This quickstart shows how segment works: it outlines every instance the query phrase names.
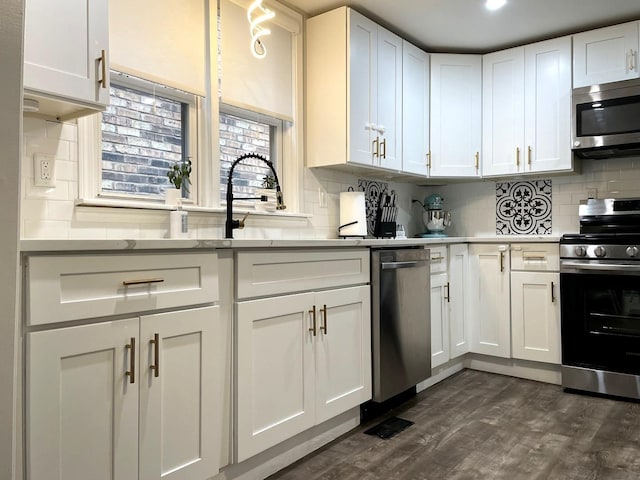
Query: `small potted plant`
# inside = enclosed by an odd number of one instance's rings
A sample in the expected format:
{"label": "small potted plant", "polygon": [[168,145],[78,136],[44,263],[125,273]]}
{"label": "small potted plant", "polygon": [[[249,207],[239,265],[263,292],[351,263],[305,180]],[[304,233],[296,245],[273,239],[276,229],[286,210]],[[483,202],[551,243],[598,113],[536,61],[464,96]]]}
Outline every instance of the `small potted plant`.
{"label": "small potted plant", "polygon": [[168,188],[166,191],[166,196],[165,200],[167,204],[177,204],[180,202],[183,193],[189,194],[190,176],[192,169],[192,161],[188,158],[174,164],[167,173],[167,177],[174,188]]}
{"label": "small potted plant", "polygon": [[257,200],[255,204],[255,210],[274,212],[277,204],[276,197],[276,178],[272,175],[264,175],[262,182],[262,188],[257,188],[255,191],[256,197],[267,197],[267,201]]}

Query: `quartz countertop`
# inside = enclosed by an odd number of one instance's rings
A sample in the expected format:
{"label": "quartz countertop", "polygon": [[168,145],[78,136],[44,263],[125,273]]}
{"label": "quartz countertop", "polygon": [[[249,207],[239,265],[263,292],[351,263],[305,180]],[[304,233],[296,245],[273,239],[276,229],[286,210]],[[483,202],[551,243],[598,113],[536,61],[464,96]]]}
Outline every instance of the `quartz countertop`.
{"label": "quartz countertop", "polygon": [[77,239],[73,240],[53,239],[43,239],[21,240],[20,245],[22,252],[60,252],[142,250],[212,249],[277,248],[324,248],[347,247],[397,247],[421,245],[433,245],[457,243],[515,243],[548,242],[554,243],[559,241],[560,235],[529,236],[521,235],[513,236],[488,236],[388,239],[296,239],[278,240],[258,239],[254,240],[238,239],[155,239],[93,240]]}

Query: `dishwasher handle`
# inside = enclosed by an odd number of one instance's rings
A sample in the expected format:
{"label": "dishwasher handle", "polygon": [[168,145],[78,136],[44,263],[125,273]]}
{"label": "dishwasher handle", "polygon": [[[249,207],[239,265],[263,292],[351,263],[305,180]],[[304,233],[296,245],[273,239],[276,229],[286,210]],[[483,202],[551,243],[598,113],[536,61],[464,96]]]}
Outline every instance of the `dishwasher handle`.
{"label": "dishwasher handle", "polygon": [[405,268],[414,268],[426,266],[429,266],[429,261],[428,260],[424,261],[408,261],[386,262],[381,262],[381,269],[384,270],[396,269]]}

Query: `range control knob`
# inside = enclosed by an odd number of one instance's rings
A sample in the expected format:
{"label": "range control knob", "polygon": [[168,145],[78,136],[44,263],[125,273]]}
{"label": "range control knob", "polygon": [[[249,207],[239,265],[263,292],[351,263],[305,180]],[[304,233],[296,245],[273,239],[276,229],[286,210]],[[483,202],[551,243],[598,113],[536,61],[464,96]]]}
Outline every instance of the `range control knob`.
{"label": "range control knob", "polygon": [[636,246],[629,246],[628,248],[627,246],[626,252],[629,257],[634,257],[638,256],[639,250]]}
{"label": "range control knob", "polygon": [[587,254],[586,249],[584,246],[576,246],[574,250],[575,254],[579,257],[583,257]]}
{"label": "range control knob", "polygon": [[601,246],[597,246],[594,250],[594,253],[596,257],[605,257],[606,253],[606,252],[605,248]]}

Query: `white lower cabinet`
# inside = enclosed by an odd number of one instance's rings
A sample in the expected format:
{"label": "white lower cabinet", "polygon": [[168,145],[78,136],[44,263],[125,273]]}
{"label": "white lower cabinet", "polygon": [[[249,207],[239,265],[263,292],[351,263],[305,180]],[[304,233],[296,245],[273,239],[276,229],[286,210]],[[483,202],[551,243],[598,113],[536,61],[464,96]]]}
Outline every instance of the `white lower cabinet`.
{"label": "white lower cabinet", "polygon": [[467,281],[468,281],[468,244],[453,244],[449,246],[449,286],[447,294],[449,309],[449,330],[450,358],[452,359],[468,353],[470,348],[470,336],[468,307],[467,305],[469,294]]}
{"label": "white lower cabinet", "polygon": [[311,427],[361,404],[371,398],[371,365],[370,286],[356,286],[317,292],[310,292],[237,302],[236,306],[237,404],[237,462],[242,461]]}
{"label": "white lower cabinet", "polygon": [[449,286],[447,273],[441,273],[439,274],[431,275],[431,346],[431,364],[432,368],[437,367],[447,362],[450,358],[449,347],[449,313],[448,294]]}
{"label": "white lower cabinet", "polygon": [[507,245],[489,244],[471,244],[469,248],[469,312],[471,316],[472,332],[471,352],[507,358],[511,357],[510,306],[509,250]]}
{"label": "white lower cabinet", "polygon": [[206,479],[218,472],[218,466],[213,447],[215,428],[213,412],[215,379],[209,367],[215,360],[213,344],[219,324],[217,305],[120,320],[27,333],[27,473],[30,480],[140,479],[147,480],[163,479],[182,480]]}

